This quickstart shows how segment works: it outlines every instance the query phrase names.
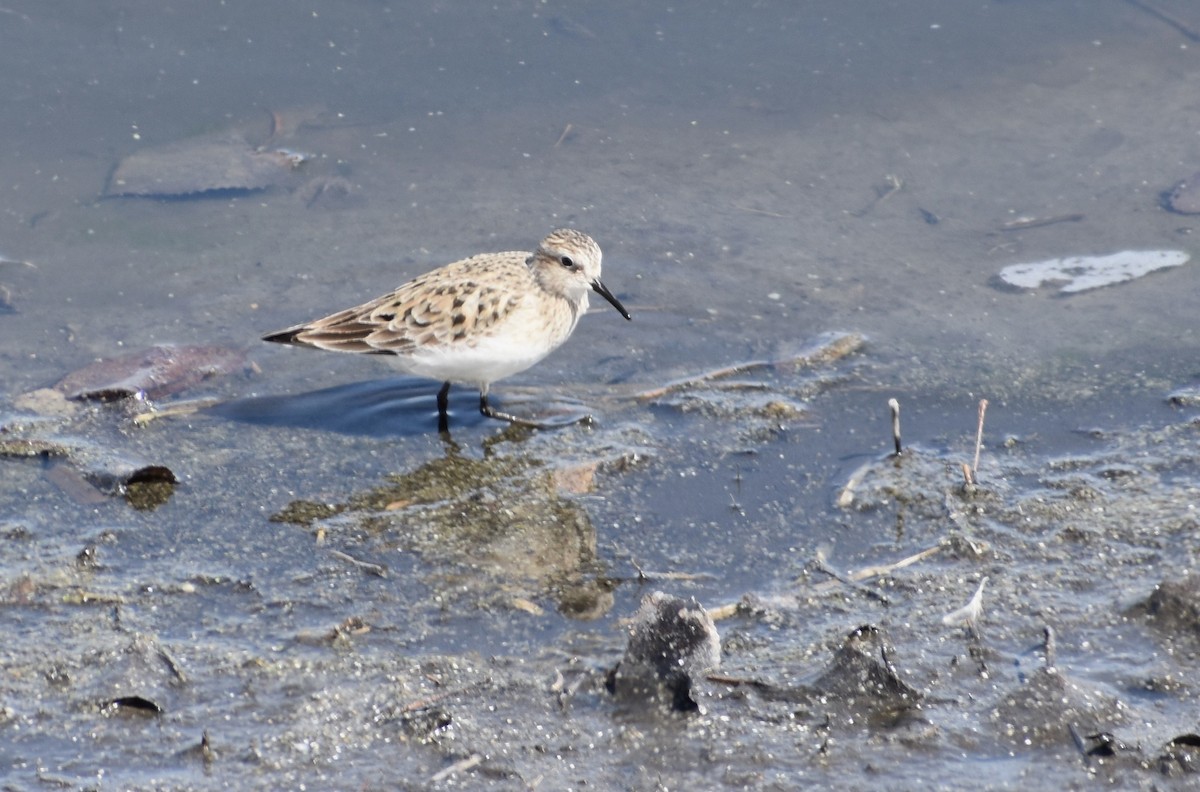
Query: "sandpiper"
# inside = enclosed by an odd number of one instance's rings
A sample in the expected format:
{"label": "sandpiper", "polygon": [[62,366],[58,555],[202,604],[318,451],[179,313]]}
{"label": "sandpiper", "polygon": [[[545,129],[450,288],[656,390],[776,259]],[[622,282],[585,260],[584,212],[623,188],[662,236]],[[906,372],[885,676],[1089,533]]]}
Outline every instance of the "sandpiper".
{"label": "sandpiper", "polygon": [[569,337],[588,307],[589,290],[600,294],[628,320],[632,317],[600,280],[602,253],[590,236],[570,228],[550,232],[533,253],[515,251],[476,255],[435,269],[368,303],[263,336],[268,341],[350,353],[388,355],[395,366],[406,373],[444,382],[437,396],[439,432],[448,432],[448,394],[452,382],[479,387],[481,414],[536,428],[541,424],[493,409],[487,400],[491,383],[526,369],[543,359]]}

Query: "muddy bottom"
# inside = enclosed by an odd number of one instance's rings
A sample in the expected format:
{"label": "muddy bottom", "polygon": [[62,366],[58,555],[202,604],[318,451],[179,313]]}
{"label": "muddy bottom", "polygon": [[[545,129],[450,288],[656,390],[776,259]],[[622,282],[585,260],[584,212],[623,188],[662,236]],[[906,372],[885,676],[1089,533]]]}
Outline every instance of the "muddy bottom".
{"label": "muddy bottom", "polygon": [[[769,788],[871,785],[885,771],[892,786],[917,789],[967,757],[991,767],[990,787],[1080,785],[1093,776],[1134,787],[1193,772],[1194,690],[1188,679],[1200,634],[1188,576],[1197,545],[1196,420],[1159,397],[1128,404],[1157,418],[1145,428],[1109,428],[1102,417],[1056,436],[1063,411],[1088,416],[1095,404],[992,404],[975,463],[975,406],[913,393],[902,404],[903,452],[894,455],[884,389],[873,383],[870,347],[803,369],[751,368],[739,379],[692,380],[665,393],[639,387],[598,396],[594,425],[544,433],[477,422],[445,437],[411,432],[404,453],[424,458],[398,467],[393,439],[359,430],[367,418],[429,420],[428,407],[412,407],[420,384],[388,379],[315,397],[341,400],[327,427],[302,408],[264,424],[243,398],[130,427],[153,404],[92,403],[68,419],[7,421],[8,434],[36,437],[60,450],[2,462],[30,510],[1,524],[11,577],[3,593],[9,629],[3,702],[6,766],[28,784],[102,785],[101,768],[124,767],[122,785],[199,789],[235,773],[242,787],[392,785],[482,788],[647,788],[656,784]],[[652,591],[696,599],[717,617],[721,666],[691,674],[688,712],[653,692],[613,697],[608,682],[626,650],[626,621]],[[86,499],[49,472],[90,445],[169,466],[181,481],[163,501],[142,509],[114,492]],[[961,613],[987,577],[974,612]]]}
{"label": "muddy bottom", "polygon": [[[1200,118],[1191,66],[1200,19],[1189,0],[970,4],[933,0],[898,3],[499,3],[484,9],[380,3],[193,4],[186,15],[134,13],[135,3],[98,0],[65,13],[54,4],[7,0],[0,9],[0,77],[10,103],[0,122],[0,323],[0,775],[6,788],[963,789],[1186,788],[1195,784],[1197,617],[1197,219],[1190,202]],[[562,428],[536,432],[483,418],[472,387],[450,390],[450,434],[437,434],[436,383],[398,377],[372,360],[263,344],[264,333],[370,299],[429,269],[481,252],[527,249],[559,226],[585,230],[603,247],[603,280],[634,318],[628,323],[602,305],[553,356],[491,388],[496,408]],[[1129,263],[1128,251],[1151,251],[1166,267]],[[893,438],[889,399],[900,404],[901,454]]]}

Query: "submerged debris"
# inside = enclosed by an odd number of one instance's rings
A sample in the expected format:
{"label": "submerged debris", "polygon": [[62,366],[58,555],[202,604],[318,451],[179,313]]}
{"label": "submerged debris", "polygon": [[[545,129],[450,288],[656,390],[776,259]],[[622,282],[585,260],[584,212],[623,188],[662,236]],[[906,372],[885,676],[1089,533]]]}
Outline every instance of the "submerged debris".
{"label": "submerged debris", "polygon": [[457,591],[463,596],[518,598],[553,594],[564,611],[575,615],[579,608],[574,599],[596,554],[596,530],[581,505],[561,494],[553,473],[541,461],[528,457],[511,458],[497,455],[479,460],[453,450],[410,471],[392,476],[386,484],[357,493],[342,503],[295,500],[271,517],[272,521],[314,526],[317,534],[338,542],[357,559],[398,548],[420,554],[428,563],[428,574],[455,578]]}
{"label": "submerged debris", "polygon": [[1171,189],[1166,198],[1165,203],[1166,209],[1181,214],[1200,214],[1200,171],[1179,182]]}
{"label": "submerged debris", "polygon": [[1083,220],[1085,215],[1076,213],[1045,217],[1033,217],[1023,216],[1000,225],[1000,231],[1013,231],[1044,227],[1050,225],[1067,222],[1078,222]]}
{"label": "submerged debris", "polygon": [[831,364],[860,350],[865,345],[865,339],[860,333],[830,332],[818,336],[798,349],[786,351],[772,359],[745,361],[677,379],[661,386],[639,392],[636,397],[639,401],[653,402],[668,394],[681,390],[703,385],[708,385],[732,376],[759,370],[780,368],[797,369]]}
{"label": "submerged debris", "polygon": [[156,399],[175,394],[211,378],[243,369],[247,366],[247,358],[242,351],[216,346],[176,346],[162,345],[120,357],[100,360],[66,376],[54,386],[69,399],[107,401],[136,397]]}
{"label": "submerged debris", "polygon": [[1182,251],[1162,250],[1138,251],[1130,250],[1103,256],[1085,256],[1062,258],[1009,266],[1000,271],[999,278],[1003,283],[1023,289],[1035,289],[1046,283],[1063,283],[1058,292],[1061,296],[1129,281],[1160,269],[1176,267],[1189,261],[1191,255]]}
{"label": "submerged debris", "polygon": [[[13,302],[13,292],[12,288],[4,283],[0,283],[0,314],[13,313],[17,310]],[[19,265],[30,268],[37,268],[30,262],[11,259],[0,252],[0,266],[10,264],[15,265]]]}
{"label": "submerged debris", "polygon": [[202,194],[217,191],[255,191],[282,184],[299,165],[311,159],[311,155],[288,149],[256,149],[243,139],[234,137],[226,139],[204,138],[179,142],[139,151],[122,160],[115,168],[104,191],[105,196],[177,197]]}

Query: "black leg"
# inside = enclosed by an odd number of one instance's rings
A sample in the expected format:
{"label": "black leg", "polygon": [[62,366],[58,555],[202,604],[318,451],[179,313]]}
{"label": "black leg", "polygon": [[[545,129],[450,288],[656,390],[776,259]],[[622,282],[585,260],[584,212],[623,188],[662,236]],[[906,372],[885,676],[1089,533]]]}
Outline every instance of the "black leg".
{"label": "black leg", "polygon": [[438,432],[445,433],[449,431],[448,410],[448,396],[451,385],[451,382],[445,382],[439,391],[437,396],[438,414]]}

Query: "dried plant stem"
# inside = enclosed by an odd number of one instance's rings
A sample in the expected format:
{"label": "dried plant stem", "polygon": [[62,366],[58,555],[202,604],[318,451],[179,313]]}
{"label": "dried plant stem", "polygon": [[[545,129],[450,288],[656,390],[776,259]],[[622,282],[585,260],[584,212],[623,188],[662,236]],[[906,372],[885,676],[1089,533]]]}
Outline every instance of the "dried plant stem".
{"label": "dried plant stem", "polygon": [[846,586],[866,596],[877,600],[884,604],[889,604],[889,600],[886,595],[880,593],[864,585],[829,566],[823,559],[818,557],[814,564],[815,569],[831,577]]}
{"label": "dried plant stem", "polygon": [[1001,231],[1012,231],[1036,228],[1064,222],[1078,222],[1083,220],[1085,216],[1082,214],[1065,214],[1050,217],[1040,218],[1022,218],[1005,223],[999,227]]}
{"label": "dried plant stem", "polygon": [[973,463],[971,469],[971,483],[976,483],[981,449],[985,415],[988,404],[986,398],[979,401],[977,431]]}

